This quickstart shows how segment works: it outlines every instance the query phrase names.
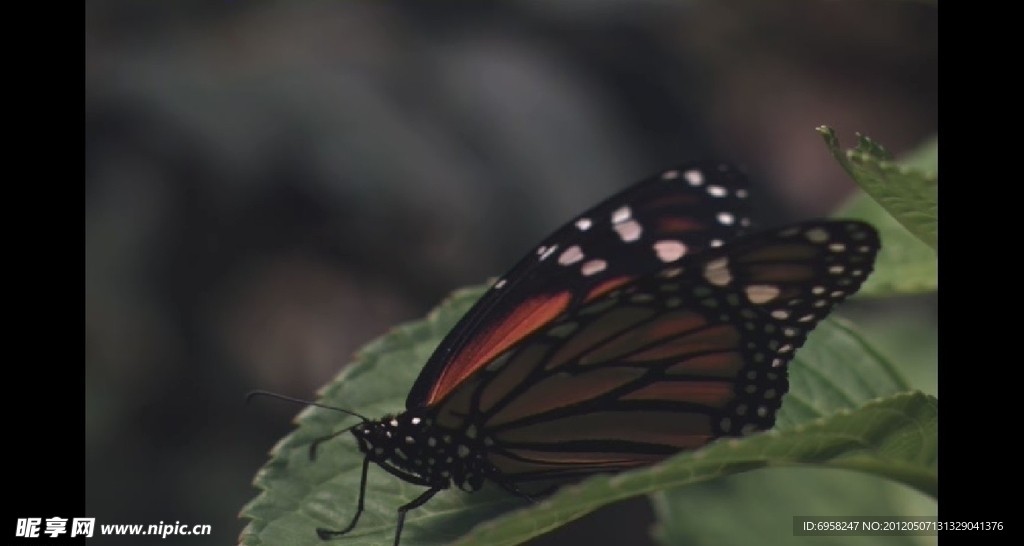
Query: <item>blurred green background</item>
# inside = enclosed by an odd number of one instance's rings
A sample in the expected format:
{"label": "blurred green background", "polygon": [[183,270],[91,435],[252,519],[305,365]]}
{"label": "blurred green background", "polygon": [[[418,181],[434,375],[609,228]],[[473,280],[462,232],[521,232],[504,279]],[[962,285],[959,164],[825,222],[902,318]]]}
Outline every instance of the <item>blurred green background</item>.
{"label": "blurred green background", "polygon": [[[262,388],[308,399],[346,363],[354,350],[398,322],[419,317],[452,289],[501,274],[535,241],[579,210],[646,175],[688,158],[716,157],[742,163],[754,179],[759,218],[764,225],[829,214],[851,197],[854,185],[828,153],[814,127],[828,123],[851,145],[854,131],[864,132],[900,155],[936,133],[937,29],[935,8],[919,2],[623,0],[433,4],[410,2],[149,2],[94,0],[86,3],[86,510],[99,523],[210,523],[212,537],[174,539],[192,545],[232,544],[243,525],[236,513],[256,492],[249,484],[273,443],[287,432],[298,408],[271,400],[243,406],[245,392]],[[920,389],[936,393],[935,296],[925,295],[852,302],[842,308]],[[533,544],[644,544],[656,517],[646,500],[609,507]],[[756,472],[710,488],[758,489]],[[886,502],[921,506],[918,497],[886,493]],[[128,544],[128,538],[93,538],[97,544]],[[761,489],[784,481],[768,477]]]}

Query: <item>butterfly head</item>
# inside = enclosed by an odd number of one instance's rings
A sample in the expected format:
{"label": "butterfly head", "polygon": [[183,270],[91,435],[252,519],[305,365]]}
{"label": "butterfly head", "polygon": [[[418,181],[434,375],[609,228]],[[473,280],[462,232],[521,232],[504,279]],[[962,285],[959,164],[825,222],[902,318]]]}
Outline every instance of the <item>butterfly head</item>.
{"label": "butterfly head", "polygon": [[351,432],[356,438],[360,448],[373,462],[385,461],[396,457],[400,459],[411,452],[416,450],[416,446],[422,439],[423,432],[430,427],[430,421],[421,417],[413,416],[407,413],[396,415],[388,415],[376,420],[370,420],[359,424],[352,428]]}

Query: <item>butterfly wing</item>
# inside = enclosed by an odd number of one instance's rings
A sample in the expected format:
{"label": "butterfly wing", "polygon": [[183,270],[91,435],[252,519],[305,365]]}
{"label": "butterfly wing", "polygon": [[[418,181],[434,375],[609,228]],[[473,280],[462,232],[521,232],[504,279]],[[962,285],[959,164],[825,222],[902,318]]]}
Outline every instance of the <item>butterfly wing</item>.
{"label": "butterfly wing", "polygon": [[635,278],[600,297],[584,301],[481,369],[438,405],[438,423],[456,429],[469,429],[485,436],[489,460],[509,483],[627,468],[647,464],[682,450],[700,447],[716,437],[743,434],[771,427],[788,387],[786,365],[808,334],[835,304],[857,291],[871,271],[880,243],[873,227],[857,221],[814,221],[751,235],[662,267],[660,272]]}
{"label": "butterfly wing", "polygon": [[456,325],[428,361],[407,398],[407,408],[431,406],[445,398],[482,367],[565,314],[659,268],[727,242],[749,230],[746,177],[736,169],[725,164],[696,162],[674,168],[642,181],[590,209],[556,231],[495,284]]}

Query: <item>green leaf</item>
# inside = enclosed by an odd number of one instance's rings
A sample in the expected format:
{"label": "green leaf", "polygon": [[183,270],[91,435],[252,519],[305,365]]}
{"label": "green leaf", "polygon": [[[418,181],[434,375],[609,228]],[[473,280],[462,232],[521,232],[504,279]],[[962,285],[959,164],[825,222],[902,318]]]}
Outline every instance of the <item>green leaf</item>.
{"label": "green leaf", "polygon": [[937,139],[934,143],[934,153],[921,153],[913,158],[914,166],[897,164],[881,145],[859,134],[856,148],[842,151],[834,129],[824,126],[818,128],[833,155],[854,180],[898,221],[912,233],[933,248],[937,248],[937,169],[923,170],[918,167],[931,157],[937,158]]}
{"label": "green leaf", "polygon": [[881,236],[882,246],[875,263],[875,270],[860,289],[857,296],[883,296],[929,292],[937,289],[937,256],[934,250],[909,232],[868,195],[860,193],[835,215],[836,217],[861,219],[868,222],[877,228]]}
{"label": "green leaf", "polygon": [[[739,440],[722,441],[655,466],[616,476],[599,476],[560,491],[545,501],[471,529],[477,524],[526,504],[493,486],[471,495],[457,490],[444,491],[422,507],[409,512],[401,543],[406,546],[425,544],[514,544],[552,529],[615,500],[773,464],[814,463],[860,469],[903,481],[925,490],[934,490],[934,472],[908,461],[900,467],[898,435],[913,423],[919,424],[920,444],[935,438],[922,417],[935,402],[912,394],[875,404],[852,413],[835,414],[874,398],[907,389],[905,384],[886,361],[874,352],[854,330],[840,321],[827,320],[818,327],[791,366],[791,390],[780,413],[776,431]],[[296,430],[273,448],[271,459],[254,480],[261,493],[243,509],[242,516],[251,520],[240,540],[247,545],[323,545],[314,532],[317,527],[336,529],[346,526],[355,512],[362,457],[348,434],[322,444],[317,461],[309,461],[308,451],[311,441],[356,423],[355,419],[337,412],[310,407],[299,415]],[[425,361],[444,334],[482,293],[482,287],[457,292],[424,320],[404,325],[368,345],[322,393],[322,403],[351,409],[372,417],[402,411],[406,394]],[[389,543],[393,536],[397,507],[415,498],[424,489],[406,483],[375,467],[370,467],[364,514],[353,532],[331,544],[362,545]],[[904,453],[914,450],[909,440],[901,445]],[[826,422],[814,420],[833,414]]]}
{"label": "green leaf", "polygon": [[[659,543],[666,545],[715,546],[722,544],[756,544],[760,546],[789,546],[798,541],[793,536],[792,521],[793,516],[869,516],[892,517],[905,516],[936,517],[937,501],[917,491],[884,479],[857,472],[824,468],[794,467],[790,468],[770,468],[656,493],[651,497],[659,521],[653,533]],[[810,540],[816,546],[918,546],[936,543],[936,536],[819,536]]]}
{"label": "green leaf", "polygon": [[938,173],[938,136],[933,136],[927,140],[915,149],[901,158],[900,161],[904,166],[910,167],[926,173]]}
{"label": "green leaf", "polygon": [[775,430],[787,430],[839,412],[852,410],[870,401],[911,390],[894,366],[868,343],[850,323],[838,318],[828,318],[819,324],[789,366],[790,389],[776,418]]}

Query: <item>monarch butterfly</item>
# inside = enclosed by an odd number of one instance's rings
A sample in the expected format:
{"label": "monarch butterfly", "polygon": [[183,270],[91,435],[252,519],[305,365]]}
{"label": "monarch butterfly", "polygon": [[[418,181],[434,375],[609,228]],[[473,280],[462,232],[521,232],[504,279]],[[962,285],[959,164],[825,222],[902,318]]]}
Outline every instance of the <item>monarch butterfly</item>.
{"label": "monarch butterfly", "polygon": [[874,228],[860,221],[818,220],[752,233],[746,177],[728,164],[692,162],[645,179],[584,212],[553,233],[493,285],[444,338],[411,388],[404,413],[362,422],[312,443],[311,453],[319,443],[350,430],[364,455],[356,512],[349,524],[340,530],[316,529],[322,540],[344,535],[356,527],[362,513],[370,462],[405,481],[428,489],[398,510],[394,544],[398,546],[406,513],[452,485],[475,492],[488,480],[514,494],[527,497],[522,485],[649,465],[681,451],[695,449],[719,437],[743,435],[772,427],[787,387],[786,366],[811,330],[835,305],[857,291],[872,269],[881,242]]}

